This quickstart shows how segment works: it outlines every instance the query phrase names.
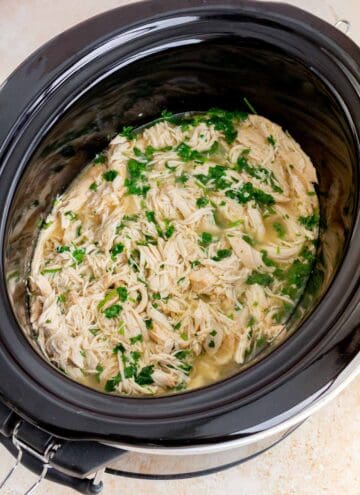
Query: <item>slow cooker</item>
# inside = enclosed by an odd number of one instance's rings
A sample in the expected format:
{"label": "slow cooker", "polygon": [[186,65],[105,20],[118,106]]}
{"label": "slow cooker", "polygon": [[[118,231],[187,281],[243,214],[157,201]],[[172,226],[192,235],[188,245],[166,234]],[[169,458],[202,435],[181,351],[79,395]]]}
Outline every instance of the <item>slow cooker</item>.
{"label": "slow cooker", "polygon": [[[360,369],[360,254],[359,163],[360,145],[360,49],[339,30],[302,10],[283,4],[233,0],[154,0],[112,10],[89,20],[56,37],[28,58],[0,87],[0,247],[1,251],[0,284],[0,437],[4,446],[17,457],[14,469],[21,462],[43,477],[71,486],[82,493],[97,493],[102,489],[101,472],[159,479],[192,476],[212,472],[244,461],[276,444],[343,388]],[[244,97],[263,115],[287,128],[312,159],[318,172],[321,210],[321,234],[317,249],[317,260],[304,296],[288,324],[288,336],[271,349],[261,353],[253,364],[230,378],[202,389],[156,398],[117,397],[97,392],[72,381],[54,369],[40,355],[30,336],[26,279],[38,231],[37,222],[51,209],[52,201],[124,125],[139,126],[155,118],[165,109],[175,112],[199,111],[214,107],[243,110]]]}

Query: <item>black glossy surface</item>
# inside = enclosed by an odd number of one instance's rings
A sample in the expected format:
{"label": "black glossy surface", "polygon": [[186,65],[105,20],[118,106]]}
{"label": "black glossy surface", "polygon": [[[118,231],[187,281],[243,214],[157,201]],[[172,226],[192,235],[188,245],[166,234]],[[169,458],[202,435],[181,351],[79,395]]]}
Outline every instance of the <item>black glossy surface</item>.
{"label": "black glossy surface", "polygon": [[[282,415],[323,391],[359,350],[359,285],[360,255],[355,240],[359,238],[359,69],[360,57],[358,48],[333,28],[309,15],[288,6],[247,2],[210,2],[173,0],[165,3],[154,1],[113,11],[94,18],[55,39],[31,57],[9,80],[0,93],[0,120],[1,186],[0,195],[2,250],[0,348],[0,394],[20,413],[49,431],[68,437],[185,444],[220,439],[235,432],[240,435],[267,428],[283,420]],[[157,116],[163,108],[175,111],[207,109],[212,106],[239,108],[245,95],[260,113],[281,124],[290,131],[312,158],[319,173],[322,216],[327,222],[320,249],[330,254],[326,271],[337,271],[334,282],[318,273],[320,303],[298,331],[270,355],[251,368],[219,384],[178,396],[150,399],[118,398],[95,392],[70,381],[46,364],[30,346],[16,322],[28,328],[22,276],[26,273],[36,237],[36,222],[41,212],[50,210],[52,200],[123,124],[139,125]],[[301,317],[314,309],[313,301],[304,301]],[[15,277],[5,281],[14,271],[20,274],[20,281]],[[12,300],[17,322],[10,306]],[[320,260],[318,270],[324,269]],[[149,20],[138,20],[153,15]]]}

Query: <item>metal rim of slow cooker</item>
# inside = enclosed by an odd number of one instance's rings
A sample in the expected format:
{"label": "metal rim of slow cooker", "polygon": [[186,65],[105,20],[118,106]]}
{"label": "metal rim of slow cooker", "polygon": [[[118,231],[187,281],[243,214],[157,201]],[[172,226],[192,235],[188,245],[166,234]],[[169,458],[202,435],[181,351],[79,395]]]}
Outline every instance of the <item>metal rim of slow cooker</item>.
{"label": "metal rim of slow cooker", "polygon": [[[292,19],[300,18],[305,17],[305,20],[311,21],[313,23],[318,25],[318,29],[322,28],[324,31],[331,28],[320,21],[316,20],[314,17],[307,14],[303,14],[302,12],[295,8],[276,5],[277,6],[272,8],[274,8],[273,16],[274,14],[275,18],[277,13],[280,17],[286,14],[292,16]],[[343,47],[347,48],[351,51],[354,51],[354,46],[339,33],[339,40],[337,40]],[[251,8],[249,9],[255,8],[252,2],[243,2],[242,4],[236,3],[236,7],[239,8]],[[191,2],[185,2],[185,5],[189,7],[188,8],[202,4],[204,2],[189,1]],[[16,407],[21,411],[23,410],[25,415],[27,415],[27,408],[25,404],[16,404]],[[53,41],[54,42],[50,42],[48,46],[42,49],[38,53],[42,50],[45,52],[50,49],[57,43]],[[30,66],[31,62],[35,60],[35,54],[29,61],[25,62],[23,68]],[[183,6],[184,2],[179,2],[175,1],[170,3],[174,8],[179,5],[179,4]],[[234,6],[235,2],[228,1],[223,3],[227,6]],[[152,4],[150,11],[154,9],[154,4],[160,5],[160,2],[152,2],[153,6]],[[75,28],[67,35],[71,37],[71,33],[74,34],[77,28]],[[202,391],[193,392],[197,395],[202,395]],[[33,421],[37,422],[36,416],[31,416]],[[208,2],[209,5],[216,4],[216,2]],[[106,20],[106,14],[102,15],[104,16],[99,16]],[[268,10],[271,4],[265,4]],[[223,386],[224,382],[215,387]],[[123,399],[111,398],[117,401]],[[166,398],[163,403],[169,402]],[[355,308],[356,301],[353,300],[354,306]],[[12,317],[12,324],[15,324],[14,320]],[[18,369],[16,373],[19,373],[19,380],[20,378],[20,374]],[[45,390],[44,397],[46,397],[47,393]],[[7,310],[9,314],[9,308],[7,305]],[[76,390],[76,385],[74,385],[74,390]],[[51,426],[45,424],[44,427]],[[259,8],[261,14],[261,7],[256,7]],[[132,5],[128,8],[131,10]],[[125,9],[121,9],[123,13]],[[16,78],[16,74],[12,77]],[[332,32],[331,30],[331,34],[335,34]],[[7,399],[6,395],[4,399]],[[10,202],[8,200],[7,204]],[[207,391],[204,389],[205,393]],[[4,289],[4,287],[1,288]],[[296,339],[296,334],[295,337]],[[46,363],[41,363],[44,364]],[[159,399],[154,399],[157,400]],[[53,426],[55,425],[50,425]]]}

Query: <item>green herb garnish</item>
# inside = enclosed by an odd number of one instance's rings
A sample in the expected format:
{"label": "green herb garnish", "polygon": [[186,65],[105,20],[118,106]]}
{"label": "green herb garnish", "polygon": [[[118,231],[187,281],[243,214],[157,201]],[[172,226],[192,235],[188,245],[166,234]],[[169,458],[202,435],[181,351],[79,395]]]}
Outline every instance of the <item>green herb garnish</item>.
{"label": "green herb garnish", "polygon": [[111,319],[117,317],[120,313],[123,307],[118,304],[115,304],[107,308],[103,311],[103,313],[107,319],[108,318]]}
{"label": "green herb garnish", "polygon": [[220,261],[226,258],[231,256],[232,252],[230,249],[221,249],[219,250],[218,250],[216,255],[211,259],[215,261]]}
{"label": "green herb garnish", "polygon": [[181,144],[177,146],[176,151],[179,157],[185,162],[193,161],[197,163],[204,163],[206,159],[205,158],[199,151],[193,149],[185,143],[181,143]]}
{"label": "green herb garnish", "polygon": [[208,205],[209,203],[209,199],[205,197],[201,197],[196,200],[196,205],[198,208],[202,208]]}
{"label": "green herb garnish", "polygon": [[104,370],[104,367],[100,364],[98,364],[95,369],[96,369],[95,378],[96,379],[98,383],[100,383],[100,379],[101,375]]}
{"label": "green herb garnish", "polygon": [[94,163],[97,164],[101,164],[105,163],[106,159],[106,158],[105,154],[101,152],[102,153],[97,154],[95,158],[94,159]]}
{"label": "green herb garnish", "polygon": [[68,252],[70,251],[70,247],[63,245],[65,246],[57,246],[56,251],[57,253],[61,253]]}
{"label": "green herb garnish", "polygon": [[124,250],[124,245],[121,243],[117,243],[110,249],[111,257],[114,261],[115,260],[117,256],[117,255],[121,254]]}
{"label": "green herb garnish", "polygon": [[44,219],[40,219],[37,224],[39,229],[44,230],[48,229],[53,223],[54,222],[50,221],[46,222]]}
{"label": "green herb garnish", "polygon": [[147,329],[149,330],[153,328],[153,321],[150,317],[150,319],[145,319],[144,321]]}
{"label": "green herb garnish", "polygon": [[285,236],[286,232],[284,227],[282,223],[278,222],[274,222],[272,225],[277,234],[280,239],[283,239]]}
{"label": "green herb garnish", "polygon": [[185,184],[189,179],[188,175],[187,175],[184,173],[181,174],[181,175],[175,178],[175,181],[176,183]]}
{"label": "green herb garnish", "polygon": [[148,185],[144,183],[145,177],[146,163],[134,159],[130,159],[127,164],[127,177],[125,180],[125,185],[127,189],[127,194],[134,195],[145,196],[149,189]]}
{"label": "green herb garnish", "polygon": [[274,199],[271,195],[264,192],[259,189],[255,188],[249,181],[241,186],[236,190],[231,189],[225,192],[225,195],[230,198],[235,200],[241,204],[244,204],[252,200],[253,200],[262,205],[271,205],[275,203]]}
{"label": "green herb garnish", "polygon": [[201,234],[198,242],[201,247],[206,247],[210,245],[212,243],[213,239],[212,234],[208,232],[202,232]]}
{"label": "green herb garnish", "polygon": [[106,382],[105,387],[105,391],[110,392],[114,392],[119,384],[122,380],[121,374],[119,373]]}
{"label": "green herb garnish", "polygon": [[112,182],[118,176],[118,172],[115,170],[108,170],[102,174],[103,179],[108,182]]}
{"label": "green herb garnish", "polygon": [[80,264],[83,260],[85,256],[86,252],[86,249],[84,248],[76,248],[78,249],[73,249],[75,250],[71,253],[72,255],[72,256],[76,262],[76,264]]}
{"label": "green herb garnish", "polygon": [[70,211],[66,211],[64,215],[70,219],[72,221],[76,220],[77,219],[77,215],[74,212]]}
{"label": "green herb garnish", "polygon": [[118,295],[121,302],[125,302],[127,300],[128,296],[128,291],[126,287],[121,286],[116,289]]}
{"label": "green herb garnish", "polygon": [[142,368],[135,378],[135,382],[139,385],[142,386],[146,385],[150,385],[154,383],[152,376],[154,370],[154,366],[150,365]]}
{"label": "green herb garnish", "polygon": [[319,223],[320,218],[318,214],[317,213],[313,213],[315,214],[306,217],[304,216],[299,217],[299,223],[304,226],[307,230],[313,230]]}
{"label": "green herb garnish", "polygon": [[154,211],[146,211],[145,214],[148,221],[153,223],[156,224],[155,213]]}
{"label": "green herb garnish", "polygon": [[250,285],[257,284],[264,286],[268,286],[269,285],[273,282],[273,278],[269,275],[264,273],[261,273],[257,271],[253,271],[251,275],[250,274],[246,280],[246,283]]}
{"label": "green herb garnish", "polygon": [[143,340],[143,335],[141,334],[139,334],[135,336],[130,338],[130,343],[133,345],[138,342],[142,342]]}
{"label": "green herb garnish", "polygon": [[274,147],[276,146],[276,141],[274,137],[272,136],[274,135],[270,135],[267,137],[267,141]]}
{"label": "green herb garnish", "polygon": [[135,139],[135,133],[133,132],[134,128],[133,126],[124,126],[120,132],[119,135],[120,135],[130,140]]}
{"label": "green herb garnish", "polygon": [[249,235],[245,234],[242,237],[243,240],[249,244],[249,245],[254,246],[255,242],[254,239],[252,239]]}

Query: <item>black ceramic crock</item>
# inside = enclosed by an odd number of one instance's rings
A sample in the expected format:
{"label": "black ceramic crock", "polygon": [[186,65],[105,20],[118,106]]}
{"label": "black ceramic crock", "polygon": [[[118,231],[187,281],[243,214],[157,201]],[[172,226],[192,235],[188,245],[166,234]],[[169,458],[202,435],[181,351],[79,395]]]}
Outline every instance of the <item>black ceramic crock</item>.
{"label": "black ceramic crock", "polygon": [[[28,58],[0,87],[0,315],[0,395],[2,403],[19,418],[41,430],[65,439],[167,448],[219,443],[261,432],[276,426],[320,397],[344,369],[352,365],[360,347],[359,323],[360,319],[359,290],[360,266],[359,231],[360,49],[332,26],[298,9],[284,4],[225,0],[157,0],[135,4],[110,11],[89,20],[56,37]],[[52,201],[125,124],[137,126],[158,117],[163,109],[179,112],[217,107],[245,110],[244,97],[248,99],[259,113],[280,124],[291,133],[313,160],[318,173],[322,223],[317,261],[304,298],[289,324],[289,337],[271,353],[267,352],[252,366],[223,381],[199,390],[161,398],[135,398],[115,397],[91,390],[68,379],[43,360],[31,339],[26,292],[26,278],[38,231],[37,222],[50,210]],[[2,431],[10,435],[14,414]]]}

